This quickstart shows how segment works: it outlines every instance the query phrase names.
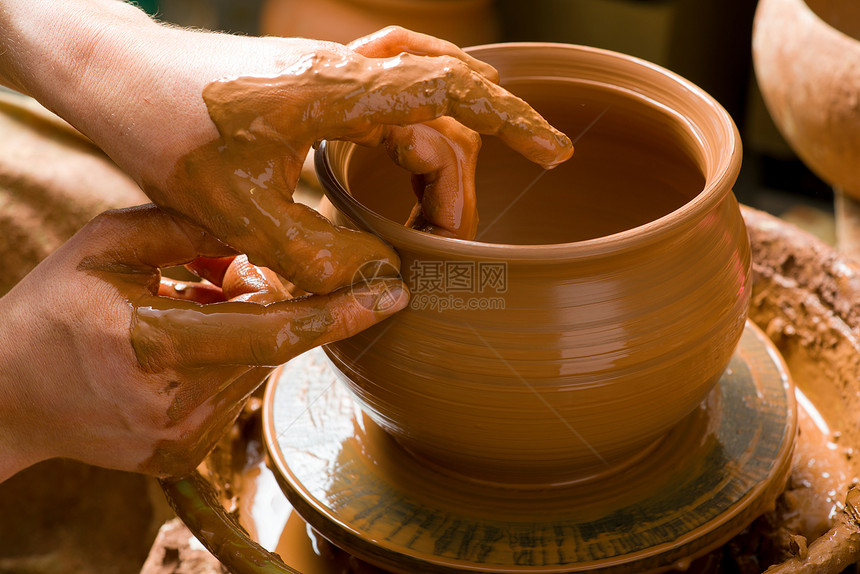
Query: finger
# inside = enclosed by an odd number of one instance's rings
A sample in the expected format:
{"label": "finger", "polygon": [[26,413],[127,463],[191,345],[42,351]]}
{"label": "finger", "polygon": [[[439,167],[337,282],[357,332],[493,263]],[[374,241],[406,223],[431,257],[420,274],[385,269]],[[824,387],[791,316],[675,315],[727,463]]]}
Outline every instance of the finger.
{"label": "finger", "polygon": [[389,26],[369,35],[358,39],[348,44],[349,48],[366,57],[381,58],[388,58],[404,52],[420,56],[449,56],[454,57],[462,61],[471,68],[494,83],[498,83],[499,79],[498,71],[494,67],[471,56],[464,52],[453,43],[431,36],[413,31],[397,26]]}
{"label": "finger", "polygon": [[272,269],[284,276],[301,289],[309,293],[326,294],[355,282],[357,277],[371,274],[367,270],[371,268],[389,271],[395,277],[400,267],[400,259],[396,252],[379,238],[371,234],[341,227],[335,226],[308,206],[287,201],[275,194],[268,194],[257,199],[257,205],[278,220],[279,224],[272,229],[276,234],[259,234],[236,244],[249,253],[249,260],[256,265]]}
{"label": "finger", "polygon": [[232,256],[215,258],[205,257],[199,257],[190,262],[185,265],[187,269],[199,277],[208,281],[217,286],[221,286],[226,272],[235,257]]}
{"label": "finger", "polygon": [[[403,54],[389,59],[372,59],[354,73],[367,76],[360,93],[351,100],[344,96],[338,103],[332,103],[332,113],[321,119],[320,136],[329,139],[345,139],[371,145],[384,138],[384,125],[407,125],[427,122],[442,116],[450,116],[469,128],[482,134],[494,135],[527,158],[549,169],[568,159],[573,153],[573,145],[568,137],[554,128],[525,102],[471,69],[461,61],[450,56],[422,57]],[[362,71],[369,68],[373,73]]]}
{"label": "finger", "polygon": [[135,309],[132,327],[132,342],[139,364],[146,370],[156,372],[179,365],[204,367],[214,365],[276,366],[313,347],[350,336],[382,320],[406,306],[409,297],[405,285],[397,279],[381,279],[366,284],[344,288],[328,295],[318,295],[278,302],[265,306],[243,302],[229,302],[206,306],[154,297],[140,301]]}
{"label": "finger", "polygon": [[[200,189],[229,190],[214,201],[198,201],[193,193],[186,194],[191,198],[161,197],[160,185],[145,185],[148,194],[158,197],[191,220],[201,222],[212,235],[221,238],[237,250],[248,254],[252,263],[272,269],[305,291],[326,294],[349,284],[363,266],[377,262],[387,269],[399,269],[399,257],[388,245],[375,236],[337,227],[307,206],[294,203],[291,196],[297,182],[302,159],[315,138],[309,135],[306,142],[296,142],[282,134],[292,134],[301,120],[303,111],[284,106],[296,95],[272,86],[272,78],[239,78],[210,83],[203,91],[204,102],[222,137],[182,157],[173,174],[169,187],[194,190]],[[224,166],[241,166],[229,171],[225,180]]]}
{"label": "finger", "polygon": [[[342,53],[334,51],[319,50],[287,68],[280,77],[240,77],[216,81],[206,86],[203,96],[211,117],[225,141],[232,146],[267,140],[276,148],[276,134],[291,132],[300,121],[313,141],[320,139],[344,139],[373,145],[380,143],[386,125],[407,125],[426,122],[448,114],[478,133],[496,135],[515,150],[548,169],[569,158],[574,150],[569,138],[551,126],[529,105],[474,70],[460,59],[452,56],[417,56],[407,53],[389,58],[367,58],[356,52]],[[274,173],[290,172],[283,188],[293,190],[306,147],[293,154],[299,160],[284,166],[260,160],[261,146],[248,146],[242,155],[249,161],[261,164],[250,170],[239,170],[236,176],[249,186],[248,172],[262,181]],[[290,110],[284,103],[296,100],[303,103]],[[206,169],[197,169],[194,176],[205,176]]]}
{"label": "finger", "polygon": [[209,283],[195,282],[184,282],[162,277],[160,283],[158,291],[158,296],[180,300],[193,301],[202,304],[208,304],[226,301],[225,296],[220,288]]}
{"label": "finger", "polygon": [[225,296],[233,301],[243,301],[267,304],[282,300],[290,299],[291,295],[274,272],[267,268],[255,266],[249,262],[247,256],[241,255],[235,258],[225,272],[222,287]]}
{"label": "finger", "polygon": [[201,229],[148,204],[141,206],[104,212],[92,220],[73,241],[87,241],[89,255],[81,261],[78,267],[84,270],[96,270],[120,273],[142,273],[145,277],[158,268],[186,264],[201,255],[213,257],[228,255],[234,251]]}
{"label": "finger", "polygon": [[443,117],[424,124],[391,128],[384,140],[389,154],[397,164],[418,176],[412,179],[419,202],[418,208],[414,210],[407,225],[433,233],[470,240],[476,236],[478,219],[475,191],[475,175],[478,153],[481,147],[480,136],[450,118]]}

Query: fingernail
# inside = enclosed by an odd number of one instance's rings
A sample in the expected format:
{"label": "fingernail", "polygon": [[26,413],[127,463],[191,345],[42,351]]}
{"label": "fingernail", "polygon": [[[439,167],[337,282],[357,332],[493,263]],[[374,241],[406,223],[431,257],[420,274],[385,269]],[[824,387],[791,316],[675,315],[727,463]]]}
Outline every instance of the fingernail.
{"label": "fingernail", "polygon": [[572,153],[573,149],[573,144],[569,137],[565,133],[558,132],[557,139],[559,147],[563,148],[567,152]]}
{"label": "fingernail", "polygon": [[355,300],[365,308],[374,312],[387,314],[402,310],[408,303],[409,295],[404,283],[398,279],[391,278],[378,280],[371,283],[353,287],[352,294]]}
{"label": "fingernail", "polygon": [[560,132],[556,132],[554,135],[557,148],[557,155],[549,162],[542,166],[546,169],[551,169],[568,160],[574,154],[574,147],[572,141],[564,134]]}

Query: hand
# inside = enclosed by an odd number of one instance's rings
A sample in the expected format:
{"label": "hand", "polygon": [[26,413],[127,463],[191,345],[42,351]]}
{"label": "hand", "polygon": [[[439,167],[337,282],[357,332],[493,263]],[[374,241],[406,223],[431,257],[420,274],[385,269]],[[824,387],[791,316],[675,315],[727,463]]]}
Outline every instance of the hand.
{"label": "hand", "polygon": [[[292,47],[293,63],[281,69],[216,81],[203,87],[202,96],[220,137],[182,156],[168,185],[150,183],[144,187],[155,201],[171,207],[197,221],[218,223],[209,230],[243,251],[257,255],[261,263],[281,270],[286,276],[308,291],[325,292],[344,283],[339,273],[353,274],[358,265],[367,260],[395,261],[372,238],[336,230],[310,210],[289,201],[311,144],[320,139],[342,139],[373,146],[384,144],[397,163],[416,173],[415,186],[422,209],[412,220],[426,219],[431,230],[439,228],[448,234],[473,238],[477,227],[474,174],[480,139],[471,129],[495,134],[530,158],[550,167],[567,158],[572,150],[567,138],[554,130],[528,106],[493,83],[497,72],[444,41],[391,27],[346,47],[319,42]],[[191,191],[202,188],[219,191],[219,201],[228,205],[222,215],[212,211],[213,202],[201,202]],[[284,267],[284,253],[302,253],[300,268]],[[295,237],[284,237],[283,228],[299,231]]]}
{"label": "hand", "polygon": [[[246,397],[261,383],[271,368],[314,346],[348,336],[379,321],[405,306],[407,298],[400,280],[384,279],[323,295],[292,299],[272,272],[254,267],[243,257],[216,259],[231,251],[203,231],[150,205],[100,215],[0,299],[0,481],[35,462],[52,457],[74,458],[91,464],[164,476],[184,474],[194,468],[237,416]],[[160,278],[159,267],[186,264],[214,285],[181,284]]]}
{"label": "hand", "polygon": [[[448,42],[392,26],[347,46],[321,45],[303,54],[291,65],[272,76],[241,76],[208,84],[202,94],[221,138],[183,158],[179,187],[190,184],[202,174],[218,173],[214,166],[222,167],[221,178],[232,181],[231,197],[250,198],[243,212],[277,213],[289,208],[281,202],[285,194],[270,191],[294,189],[302,162],[312,144],[321,139],[340,139],[371,146],[384,144],[394,161],[417,175],[412,181],[420,203],[410,222],[449,235],[473,239],[477,228],[474,177],[480,138],[473,130],[494,134],[526,156],[549,169],[569,157],[573,148],[567,137],[552,128],[524,102],[497,86],[498,75],[493,68],[472,58]],[[308,226],[308,220],[295,220],[299,227]],[[300,286],[308,281],[299,277]]]}
{"label": "hand", "polygon": [[[55,22],[59,10],[66,18],[59,28],[72,56],[50,58],[56,37],[37,43],[38,27],[6,46],[4,58],[19,64],[11,78],[89,136],[138,181],[156,204],[193,221],[258,264],[271,268],[309,292],[325,293],[347,284],[359,267],[374,261],[393,271],[399,264],[396,254],[375,237],[337,228],[305,206],[294,204],[291,199],[306,152],[319,139],[345,139],[368,145],[384,144],[402,166],[419,174],[415,184],[422,207],[420,216],[432,226],[463,238],[475,235],[476,222],[473,175],[479,140],[472,131],[495,134],[529,158],[549,168],[571,156],[571,141],[548,125],[533,109],[495,84],[496,72],[445,41],[393,28],[345,45],[299,39],[241,37],[187,31],[156,25],[129,5],[109,0],[70,0],[59,5],[42,0],[19,3],[1,0],[10,15],[26,11],[29,19]],[[33,76],[42,61],[27,63],[33,53],[54,64],[49,73]]]}

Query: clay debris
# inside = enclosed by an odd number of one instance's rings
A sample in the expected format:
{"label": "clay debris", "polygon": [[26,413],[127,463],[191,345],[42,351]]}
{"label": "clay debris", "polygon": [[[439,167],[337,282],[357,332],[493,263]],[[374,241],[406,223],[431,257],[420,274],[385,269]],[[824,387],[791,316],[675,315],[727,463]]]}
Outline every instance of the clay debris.
{"label": "clay debris", "polygon": [[140,574],[228,574],[228,570],[211,554],[203,547],[180,519],[176,518],[165,523],[160,529],[156,540],[142,569]]}

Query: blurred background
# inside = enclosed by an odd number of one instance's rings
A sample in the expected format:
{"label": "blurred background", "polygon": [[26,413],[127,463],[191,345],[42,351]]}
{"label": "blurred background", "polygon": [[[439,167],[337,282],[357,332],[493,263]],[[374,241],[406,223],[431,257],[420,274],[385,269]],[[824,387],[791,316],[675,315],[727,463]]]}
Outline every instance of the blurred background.
{"label": "blurred background", "polygon": [[744,144],[744,164],[735,192],[741,202],[768,211],[815,233],[830,243],[834,243],[832,190],[799,161],[773,125],[757,89],[751,63],[751,39],[756,0],[313,0],[138,0],[138,4],[159,19],[182,25],[253,35],[301,36],[345,43],[392,23],[441,37],[463,46],[502,41],[542,41],[584,44],[634,55],[671,69],[704,88],[730,112],[741,132]]}

